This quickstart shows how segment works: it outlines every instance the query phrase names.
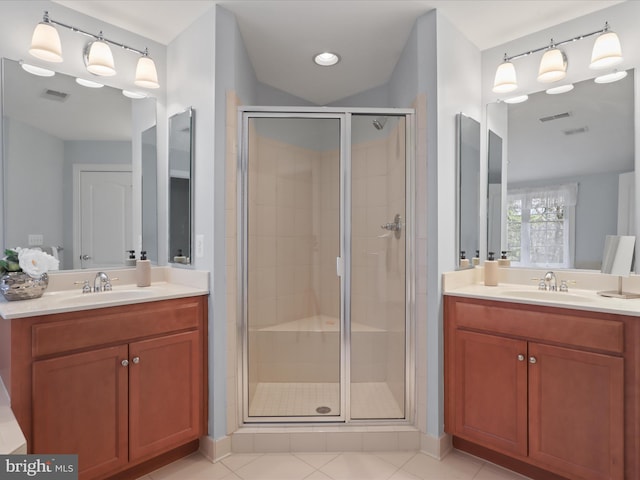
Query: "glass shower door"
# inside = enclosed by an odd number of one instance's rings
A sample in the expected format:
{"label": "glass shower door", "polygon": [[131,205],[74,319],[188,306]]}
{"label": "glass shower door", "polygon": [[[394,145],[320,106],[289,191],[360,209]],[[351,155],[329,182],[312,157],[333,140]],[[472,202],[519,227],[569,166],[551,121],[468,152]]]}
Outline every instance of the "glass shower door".
{"label": "glass shower door", "polygon": [[245,198],[246,257],[245,304],[247,347],[245,351],[246,420],[325,417],[336,418],[342,416],[341,366],[342,350],[341,281],[336,271],[336,258],[340,256],[341,196],[340,152],[341,120],[335,117],[303,116],[295,118],[273,115],[257,115],[247,119],[248,135],[245,140],[247,151]]}
{"label": "glass shower door", "polygon": [[406,365],[407,356],[406,339],[406,254],[407,248],[406,217],[406,118],[402,116],[355,115],[351,117],[351,265],[350,298],[350,418],[355,419],[405,419]]}

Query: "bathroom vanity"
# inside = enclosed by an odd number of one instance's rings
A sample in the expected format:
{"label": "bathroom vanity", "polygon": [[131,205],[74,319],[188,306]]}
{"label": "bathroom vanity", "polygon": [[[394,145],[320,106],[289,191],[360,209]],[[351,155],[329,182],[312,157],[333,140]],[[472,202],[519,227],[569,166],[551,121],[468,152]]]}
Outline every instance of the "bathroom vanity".
{"label": "bathroom vanity", "polygon": [[[79,454],[79,479],[134,478],[198,449],[198,438],[207,434],[207,296],[195,289],[184,289],[174,298],[154,294],[153,285],[150,294],[137,303],[114,306],[87,305],[57,313],[45,313],[0,320],[0,350],[2,354],[2,378],[10,394],[12,410],[26,438],[29,453]],[[44,296],[42,302],[55,302],[55,298]],[[91,293],[100,301],[102,293]]]}
{"label": "bathroom vanity", "polygon": [[600,308],[599,300],[554,305],[525,299],[520,303],[514,296],[506,298],[494,293],[483,298],[484,287],[476,285],[461,292],[450,292],[444,296],[445,374],[445,431],[452,435],[455,447],[537,479],[561,479],[618,480],[639,478],[640,470],[640,317],[610,308]]}

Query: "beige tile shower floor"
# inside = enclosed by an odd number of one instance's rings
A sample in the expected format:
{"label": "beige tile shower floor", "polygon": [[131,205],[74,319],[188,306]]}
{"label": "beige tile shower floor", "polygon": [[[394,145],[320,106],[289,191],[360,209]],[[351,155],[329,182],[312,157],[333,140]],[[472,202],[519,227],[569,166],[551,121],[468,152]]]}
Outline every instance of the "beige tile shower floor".
{"label": "beige tile shower floor", "polygon": [[182,459],[149,474],[138,480],[351,480],[526,480],[524,477],[454,450],[440,462],[422,453],[410,452],[374,453],[237,454],[233,454],[214,464],[198,454]]}
{"label": "beige tile shower floor", "polygon": [[[328,407],[331,411],[325,415],[339,415],[339,401],[340,397],[339,384],[335,383],[287,383],[283,382],[273,383],[262,382],[257,384],[255,393],[249,409],[250,416],[317,416],[317,407]],[[395,419],[404,417],[403,412],[396,401],[387,384],[383,382],[352,383],[351,390],[351,414],[353,418],[390,418]]]}

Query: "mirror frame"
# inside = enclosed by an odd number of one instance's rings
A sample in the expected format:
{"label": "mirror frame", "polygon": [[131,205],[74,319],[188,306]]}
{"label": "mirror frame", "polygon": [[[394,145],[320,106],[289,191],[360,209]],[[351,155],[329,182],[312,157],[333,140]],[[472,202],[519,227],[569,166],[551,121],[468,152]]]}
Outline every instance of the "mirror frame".
{"label": "mirror frame", "polygon": [[[172,264],[183,264],[188,265],[193,264],[194,244],[194,232],[193,232],[195,216],[194,212],[195,198],[195,190],[193,186],[195,167],[195,136],[194,132],[195,128],[195,112],[193,107],[188,107],[183,111],[175,114],[169,117],[169,138],[168,161],[168,181],[167,186],[169,207],[168,212],[168,238],[169,242],[168,251],[168,262]],[[172,239],[172,224],[176,226],[176,220],[172,218],[172,209],[177,206],[172,200],[172,190],[171,186],[172,182],[172,178],[186,178],[180,177],[172,176],[172,139],[175,133],[173,126],[179,119],[186,118],[188,118],[188,131],[189,139],[188,143],[189,153],[188,167],[189,169],[187,178],[188,182],[187,205],[188,210],[187,214],[183,216],[187,221],[186,232],[187,239],[186,244],[187,252],[182,248],[174,249],[174,245]],[[182,250],[182,255],[178,255],[180,250]]]}

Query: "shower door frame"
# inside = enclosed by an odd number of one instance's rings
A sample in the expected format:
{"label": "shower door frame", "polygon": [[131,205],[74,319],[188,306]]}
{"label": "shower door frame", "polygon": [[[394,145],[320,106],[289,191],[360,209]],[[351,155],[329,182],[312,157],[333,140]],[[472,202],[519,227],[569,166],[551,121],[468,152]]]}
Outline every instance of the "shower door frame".
{"label": "shower door frame", "polygon": [[[239,127],[238,134],[237,191],[237,278],[238,374],[241,380],[238,384],[238,398],[241,402],[239,425],[280,424],[377,424],[412,425],[415,417],[415,273],[415,164],[416,138],[415,110],[407,108],[355,108],[319,107],[240,106],[238,110]],[[340,145],[339,160],[340,182],[340,255],[342,272],[340,276],[340,415],[249,417],[248,317],[248,168],[249,122],[250,118],[301,118],[338,119],[340,123]],[[405,121],[405,220],[403,228],[406,235],[405,244],[405,360],[404,419],[351,419],[351,384],[350,371],[351,333],[350,329],[351,285],[351,153],[352,146],[351,115],[388,116],[404,117]]]}

